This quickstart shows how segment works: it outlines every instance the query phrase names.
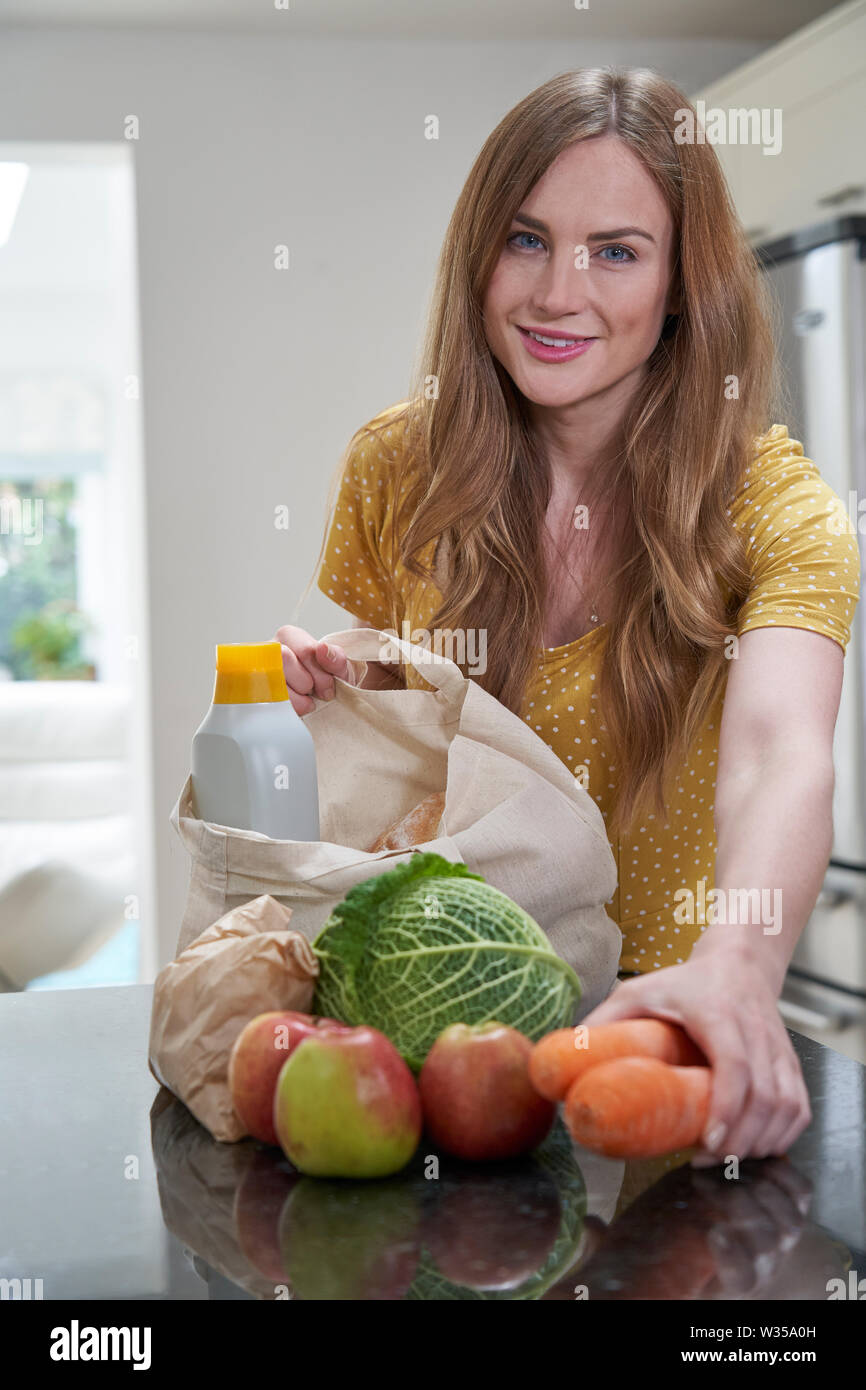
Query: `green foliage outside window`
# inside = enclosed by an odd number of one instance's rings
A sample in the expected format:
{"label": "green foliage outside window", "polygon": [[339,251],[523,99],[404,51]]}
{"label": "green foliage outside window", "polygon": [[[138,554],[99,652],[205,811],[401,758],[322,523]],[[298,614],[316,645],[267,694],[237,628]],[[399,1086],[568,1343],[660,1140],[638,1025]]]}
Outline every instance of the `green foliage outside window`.
{"label": "green foliage outside window", "polygon": [[[75,479],[69,478],[3,480],[0,484],[0,501],[5,502],[5,525],[0,528],[0,664],[8,668],[15,680],[94,679],[94,667],[82,658],[81,637],[91,624],[76,606],[76,584]],[[34,499],[41,503],[38,528],[34,521]],[[21,514],[28,524],[12,525],[8,519]]]}

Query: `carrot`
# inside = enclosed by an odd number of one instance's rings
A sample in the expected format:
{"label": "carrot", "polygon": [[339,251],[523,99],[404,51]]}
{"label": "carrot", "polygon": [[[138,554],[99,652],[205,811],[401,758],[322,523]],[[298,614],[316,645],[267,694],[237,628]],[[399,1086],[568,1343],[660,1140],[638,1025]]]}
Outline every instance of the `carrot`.
{"label": "carrot", "polygon": [[719,1274],[719,1257],[712,1247],[711,1232],[718,1226],[722,1207],[695,1190],[688,1164],[668,1173],[639,1195],[604,1231],[602,1238],[580,1265],[580,1281],[587,1286],[589,1298],[599,1297],[623,1300],[700,1300],[704,1288]]}
{"label": "carrot", "polygon": [[595,1066],[572,1084],[566,1096],[564,1112],[565,1124],[576,1143],[609,1157],[648,1158],[697,1145],[708,1118],[711,1086],[711,1068],[696,1066],[677,1066],[649,1057],[624,1057]]}
{"label": "carrot", "polygon": [[581,1030],[580,1027],[557,1030],[543,1037],[534,1047],[529,1064],[530,1078],[536,1090],[549,1100],[561,1100],[574,1082],[592,1067],[619,1057],[630,1056],[652,1057],[679,1066],[707,1065],[706,1057],[680,1026],[664,1020],[649,1017],[622,1020]]}

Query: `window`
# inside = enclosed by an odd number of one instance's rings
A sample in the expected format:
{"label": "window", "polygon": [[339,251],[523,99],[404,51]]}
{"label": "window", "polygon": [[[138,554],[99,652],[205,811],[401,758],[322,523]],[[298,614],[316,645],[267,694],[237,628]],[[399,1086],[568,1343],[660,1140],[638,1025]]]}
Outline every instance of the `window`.
{"label": "window", "polygon": [[129,983],[152,975],[151,871],[145,586],[139,400],[132,156],[126,146],[22,146],[0,148],[0,433],[0,986],[13,989]]}

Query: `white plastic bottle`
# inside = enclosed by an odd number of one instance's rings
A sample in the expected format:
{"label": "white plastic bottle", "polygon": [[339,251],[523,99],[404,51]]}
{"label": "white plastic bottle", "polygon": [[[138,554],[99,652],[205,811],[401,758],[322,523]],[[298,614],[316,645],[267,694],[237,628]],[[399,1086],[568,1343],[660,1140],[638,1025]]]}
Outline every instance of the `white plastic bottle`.
{"label": "white plastic bottle", "polygon": [[193,796],[198,817],[212,823],[259,832],[273,839],[313,841],[319,840],[319,810],[315,753],[312,737],[289,700],[279,641],[255,644],[217,644],[215,689],[212,704],[192,741],[191,767]]}

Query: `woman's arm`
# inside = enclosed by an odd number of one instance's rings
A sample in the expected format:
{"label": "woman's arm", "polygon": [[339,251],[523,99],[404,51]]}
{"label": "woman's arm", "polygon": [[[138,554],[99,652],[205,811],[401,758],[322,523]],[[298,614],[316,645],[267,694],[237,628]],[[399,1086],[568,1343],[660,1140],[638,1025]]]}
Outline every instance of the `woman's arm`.
{"label": "woman's arm", "polygon": [[717,846],[715,888],[723,890],[724,919],[706,926],[688,961],[623,983],[585,1022],[601,1023],[628,1016],[655,1015],[681,1023],[707,1053],[715,1074],[703,1156],[761,1156],[784,1152],[812,1118],[800,1068],[776,1005],[789,961],[818,896],[832,845],[833,735],[843,675],[843,650],[834,640],[809,630],[778,627],[752,630],[741,636],[728,678],[721,725],[715,799]]}
{"label": "woman's arm", "polygon": [[719,740],[719,761],[714,809],[717,844],[715,884],[731,902],[737,889],[764,889],[760,921],[709,925],[695,950],[711,950],[720,944],[749,947],[775,993],[780,994],[791,955],[815,904],[832,850],[833,743],[844,669],[844,651],[835,641],[818,633],[794,628],[763,628],[747,632],[739,641],[739,654],[729,673]]}
{"label": "woman's arm", "polygon": [[761,975],[774,1002],[779,997],[792,954],[817,900],[832,848],[833,734],[839,706],[844,666],[844,650],[829,637],[801,628],[761,628],[743,634],[729,675],[720,734],[715,810],[717,844],[715,887],[723,891],[727,919],[707,926],[691,957],[711,970],[722,953],[736,962],[747,995],[738,1020],[739,1040],[731,1038],[731,1053],[717,1070],[709,1126],[724,1125],[729,1152],[749,1151],[758,1140],[788,1146],[810,1118],[798,1080],[799,1068],[776,1008],[768,1015],[766,994],[754,988],[754,974]]}

